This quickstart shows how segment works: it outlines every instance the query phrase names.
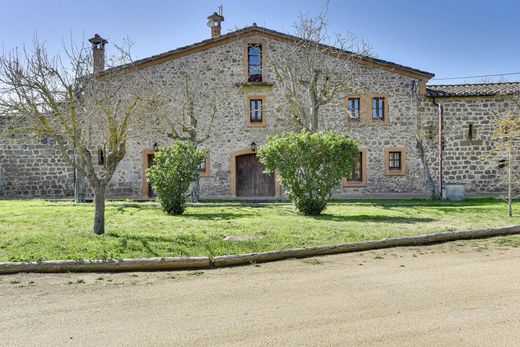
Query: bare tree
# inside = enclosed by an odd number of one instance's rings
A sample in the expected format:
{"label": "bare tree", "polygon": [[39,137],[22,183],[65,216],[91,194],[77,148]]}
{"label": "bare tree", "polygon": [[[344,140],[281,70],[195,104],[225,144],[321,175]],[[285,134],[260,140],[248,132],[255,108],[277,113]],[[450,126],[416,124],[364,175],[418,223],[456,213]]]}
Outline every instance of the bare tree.
{"label": "bare tree", "polygon": [[[163,93],[162,97],[164,101],[162,105],[164,117],[167,123],[165,126],[169,130],[168,137],[174,140],[189,141],[199,148],[211,136],[215,120],[220,114],[223,109],[223,105],[233,96],[239,94],[241,85],[218,88],[211,88],[204,84],[206,82],[201,76],[203,75],[202,71],[191,71],[187,65],[180,65],[179,70],[184,71],[181,82],[169,90],[170,94]],[[192,183],[191,192],[191,198],[192,202],[199,202],[200,182],[198,180]]]}
{"label": "bare tree", "polygon": [[297,130],[307,129],[312,132],[317,131],[320,125],[320,108],[332,102],[340,92],[358,89],[360,82],[360,60],[371,55],[370,47],[351,33],[344,35],[336,34],[331,38],[328,32],[327,12],[328,6],[328,1],[319,15],[315,17],[300,14],[299,19],[294,25],[298,40],[293,44],[285,46],[281,51],[267,57],[270,66],[274,73],[276,81],[284,96],[283,108],[281,112],[287,119],[289,126]]}
{"label": "bare tree", "polygon": [[494,145],[488,155],[484,158],[494,170],[498,173],[499,177],[498,186],[505,188],[506,193],[500,197],[508,203],[508,214],[511,218],[513,213],[512,204],[513,200],[520,197],[520,104],[517,98],[509,98],[516,106],[516,110],[502,113],[497,116],[497,120],[494,128],[491,134],[491,139]]}
{"label": "bare tree", "polygon": [[[118,165],[125,158],[128,140],[134,136],[142,136],[143,129],[150,129],[154,121],[150,119],[156,96],[150,84],[143,78],[139,79],[125,74],[125,69],[116,69],[103,75],[93,74],[93,61],[90,48],[83,45],[65,48],[62,55],[53,55],[48,52],[45,46],[35,39],[32,48],[3,54],[0,58],[0,111],[11,115],[3,131],[11,133],[15,132],[28,138],[45,136],[54,140],[59,147],[65,161],[87,179],[94,192],[95,211],[94,230],[95,234],[103,234],[105,229],[105,197],[108,185]],[[129,62],[129,48],[119,48],[119,58],[115,57],[109,61],[116,65]]]}
{"label": "bare tree", "polygon": [[440,134],[439,118],[440,106],[435,107],[434,111],[430,112],[431,108],[420,105],[421,101],[418,95],[415,100],[418,111],[416,120],[417,128],[415,134],[415,144],[423,169],[424,176],[426,180],[426,189],[428,198],[432,199],[433,198],[440,195],[441,192],[437,190],[432,174],[432,169],[431,164],[439,159],[439,143],[446,134],[445,128],[443,129],[444,133]]}

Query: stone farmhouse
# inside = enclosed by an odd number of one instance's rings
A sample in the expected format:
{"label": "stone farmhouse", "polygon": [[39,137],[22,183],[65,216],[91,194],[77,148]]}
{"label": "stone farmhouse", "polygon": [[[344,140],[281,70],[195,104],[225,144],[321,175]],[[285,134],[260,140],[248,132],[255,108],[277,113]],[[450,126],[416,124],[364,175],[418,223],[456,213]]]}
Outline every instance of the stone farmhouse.
{"label": "stone farmhouse", "polygon": [[[365,80],[366,88],[360,93],[340,95],[323,109],[320,128],[328,128],[333,124],[341,124],[336,130],[348,133],[359,141],[360,149],[358,164],[335,191],[337,197],[351,198],[368,197],[387,198],[424,197],[427,193],[425,163],[437,187],[452,183],[465,184],[467,195],[482,196],[497,194],[497,168],[490,167],[481,158],[492,145],[490,136],[496,111],[512,109],[514,104],[500,97],[520,93],[520,83],[503,83],[448,85],[427,85],[434,74],[380,59],[364,57],[358,61],[361,66],[359,80]],[[238,87],[237,93],[227,102],[225,116],[216,119],[211,136],[202,144],[207,150],[207,157],[200,167],[200,193],[202,199],[277,198],[284,194],[274,175],[265,174],[255,154],[256,150],[266,142],[267,136],[284,130],[276,106],[283,98],[265,56],[281,54],[284,46],[291,45],[298,38],[255,25],[221,35],[220,17],[215,20],[209,39],[141,60],[124,67],[130,69],[129,74],[155,76],[167,88],[180,82],[179,68],[202,67],[211,88]],[[43,138],[38,142],[0,145],[0,198],[37,197],[65,198],[74,194],[74,170],[63,162],[57,146]],[[157,137],[131,141],[125,159],[121,162],[109,188],[108,197],[146,199],[154,197],[146,178],[146,169],[152,162],[156,148],[173,142],[158,133]],[[102,70],[106,40],[97,36],[92,39],[96,67]],[[421,155],[416,144],[418,135],[427,143],[427,155]],[[445,144],[439,147],[439,138]]]}

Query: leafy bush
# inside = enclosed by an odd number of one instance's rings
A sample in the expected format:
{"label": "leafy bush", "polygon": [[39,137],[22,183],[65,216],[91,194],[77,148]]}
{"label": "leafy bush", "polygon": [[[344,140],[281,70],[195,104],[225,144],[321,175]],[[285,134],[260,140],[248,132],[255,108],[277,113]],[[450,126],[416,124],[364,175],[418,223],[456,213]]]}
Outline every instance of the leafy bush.
{"label": "leafy bush", "polygon": [[167,213],[173,215],[181,214],[184,212],[187,198],[187,192],[192,182],[198,179],[198,175],[197,168],[200,162],[204,159],[205,155],[203,151],[197,150],[195,146],[189,142],[177,141],[174,146],[161,148],[155,153],[154,160],[154,165],[148,169],[147,173],[151,184],[159,199],[163,210]]}
{"label": "leafy bush", "polygon": [[354,163],[353,154],[358,151],[357,142],[345,134],[338,134],[333,132],[313,133],[304,131],[299,133],[288,132],[269,137],[266,145],[261,147],[258,154],[259,158],[269,172],[278,171],[280,183],[286,188],[288,197],[294,203],[297,210],[307,215],[319,215],[325,208],[334,188],[338,186],[342,178],[348,175]]}

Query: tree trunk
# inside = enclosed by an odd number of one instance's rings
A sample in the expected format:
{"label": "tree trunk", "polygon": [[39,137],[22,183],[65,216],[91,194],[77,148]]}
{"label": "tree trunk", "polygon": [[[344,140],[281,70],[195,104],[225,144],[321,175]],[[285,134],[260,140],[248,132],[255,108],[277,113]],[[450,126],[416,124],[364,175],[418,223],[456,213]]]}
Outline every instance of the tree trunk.
{"label": "tree trunk", "polygon": [[76,203],[84,203],[86,202],[86,198],[85,189],[86,191],[85,179],[84,177],[79,170],[75,169],[74,170],[75,179],[74,182],[74,198]]}
{"label": "tree trunk", "polygon": [[[200,183],[198,179],[196,181],[192,182],[191,189],[191,201],[192,203],[196,203],[199,202],[200,192]],[[198,175],[198,172],[197,173]]]}
{"label": "tree trunk", "polygon": [[104,234],[105,230],[105,203],[106,185],[100,185],[95,187],[94,191],[95,195],[94,199],[95,207],[94,230],[96,234],[100,235]]}
{"label": "tree trunk", "polygon": [[423,143],[422,140],[418,139],[417,142],[416,146],[418,150],[422,165],[423,165],[427,186],[427,194],[429,199],[430,199],[434,198],[435,194],[435,184],[430,172],[429,165],[426,159],[426,156]]}

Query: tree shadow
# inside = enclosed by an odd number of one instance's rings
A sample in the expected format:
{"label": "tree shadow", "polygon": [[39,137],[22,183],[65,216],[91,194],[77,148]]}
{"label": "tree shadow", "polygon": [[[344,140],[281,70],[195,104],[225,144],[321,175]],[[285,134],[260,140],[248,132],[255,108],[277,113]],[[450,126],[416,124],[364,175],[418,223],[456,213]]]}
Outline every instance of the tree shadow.
{"label": "tree shadow", "polygon": [[[121,253],[136,251],[135,242],[133,245],[130,241],[134,241],[141,245],[137,248],[144,250],[154,257],[164,256],[164,251],[165,249],[174,256],[194,256],[193,252],[188,251],[198,246],[204,248],[209,256],[215,253],[208,240],[202,240],[198,237],[188,234],[181,234],[169,237],[154,235],[128,235],[117,232],[109,232],[105,236],[119,240],[119,248]],[[158,247],[162,251],[157,251]],[[158,243],[157,247],[153,245]]]}
{"label": "tree shadow", "polygon": [[231,220],[236,219],[254,217],[259,215],[256,213],[250,213],[242,211],[238,213],[224,212],[217,212],[213,213],[185,213],[178,216],[192,219],[209,220]]}
{"label": "tree shadow", "polygon": [[387,223],[409,224],[434,222],[436,220],[432,218],[411,217],[401,216],[370,215],[357,215],[347,216],[337,215],[323,214],[319,216],[311,216],[311,218],[319,220],[338,221],[348,222]]}

